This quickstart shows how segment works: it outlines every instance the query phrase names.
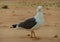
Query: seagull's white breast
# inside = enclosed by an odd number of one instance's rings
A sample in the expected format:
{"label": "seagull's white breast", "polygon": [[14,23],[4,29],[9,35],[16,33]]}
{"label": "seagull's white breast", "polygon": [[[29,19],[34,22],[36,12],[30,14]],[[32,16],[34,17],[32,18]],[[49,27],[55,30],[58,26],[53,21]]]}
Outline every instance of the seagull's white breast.
{"label": "seagull's white breast", "polygon": [[40,12],[39,11],[35,17],[37,24],[31,29],[34,30],[40,28],[40,25],[41,27],[44,23],[44,18],[43,13]]}

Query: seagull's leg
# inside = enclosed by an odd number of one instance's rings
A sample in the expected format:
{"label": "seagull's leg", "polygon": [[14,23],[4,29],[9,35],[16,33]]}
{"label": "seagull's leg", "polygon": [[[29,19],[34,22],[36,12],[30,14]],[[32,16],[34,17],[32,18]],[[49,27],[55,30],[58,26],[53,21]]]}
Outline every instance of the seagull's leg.
{"label": "seagull's leg", "polygon": [[34,38],[36,38],[36,35],[34,31],[33,30]]}
{"label": "seagull's leg", "polygon": [[34,31],[33,31],[31,31],[31,38],[40,39],[38,36],[37,38]]}
{"label": "seagull's leg", "polygon": [[31,31],[31,38],[36,38],[36,36],[34,31]]}
{"label": "seagull's leg", "polygon": [[31,38],[33,38],[33,31],[31,31]]}

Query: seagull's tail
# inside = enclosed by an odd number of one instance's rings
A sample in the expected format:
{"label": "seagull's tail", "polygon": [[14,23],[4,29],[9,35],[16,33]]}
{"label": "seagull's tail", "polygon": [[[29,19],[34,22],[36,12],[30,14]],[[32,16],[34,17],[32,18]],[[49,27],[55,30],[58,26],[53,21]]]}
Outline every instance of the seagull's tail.
{"label": "seagull's tail", "polygon": [[9,28],[17,28],[18,26],[18,24],[14,24]]}

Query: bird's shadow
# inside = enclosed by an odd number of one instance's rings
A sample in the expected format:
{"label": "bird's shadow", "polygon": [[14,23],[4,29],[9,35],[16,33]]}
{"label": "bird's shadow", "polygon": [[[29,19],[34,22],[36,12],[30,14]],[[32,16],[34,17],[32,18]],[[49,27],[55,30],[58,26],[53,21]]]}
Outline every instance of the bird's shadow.
{"label": "bird's shadow", "polygon": [[38,37],[34,38],[31,38],[31,36],[24,35],[26,36],[21,36],[18,38],[25,39],[35,40],[33,41],[37,40],[41,40],[43,38]]}
{"label": "bird's shadow", "polygon": [[54,40],[54,38],[52,37],[41,37],[31,38],[31,36],[30,36],[24,35],[26,36],[22,36],[18,37],[21,39],[25,39],[34,41],[45,40]]}

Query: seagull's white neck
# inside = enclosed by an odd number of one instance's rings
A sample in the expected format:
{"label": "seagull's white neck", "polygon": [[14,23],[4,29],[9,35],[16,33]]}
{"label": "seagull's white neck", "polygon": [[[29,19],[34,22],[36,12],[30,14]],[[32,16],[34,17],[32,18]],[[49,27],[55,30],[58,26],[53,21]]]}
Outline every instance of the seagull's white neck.
{"label": "seagull's white neck", "polygon": [[37,13],[34,18],[35,18],[37,23],[39,24],[37,25],[43,25],[44,23],[44,19],[42,11],[37,11]]}
{"label": "seagull's white neck", "polygon": [[36,19],[43,19],[43,15],[42,11],[37,11],[37,14],[35,16]]}

